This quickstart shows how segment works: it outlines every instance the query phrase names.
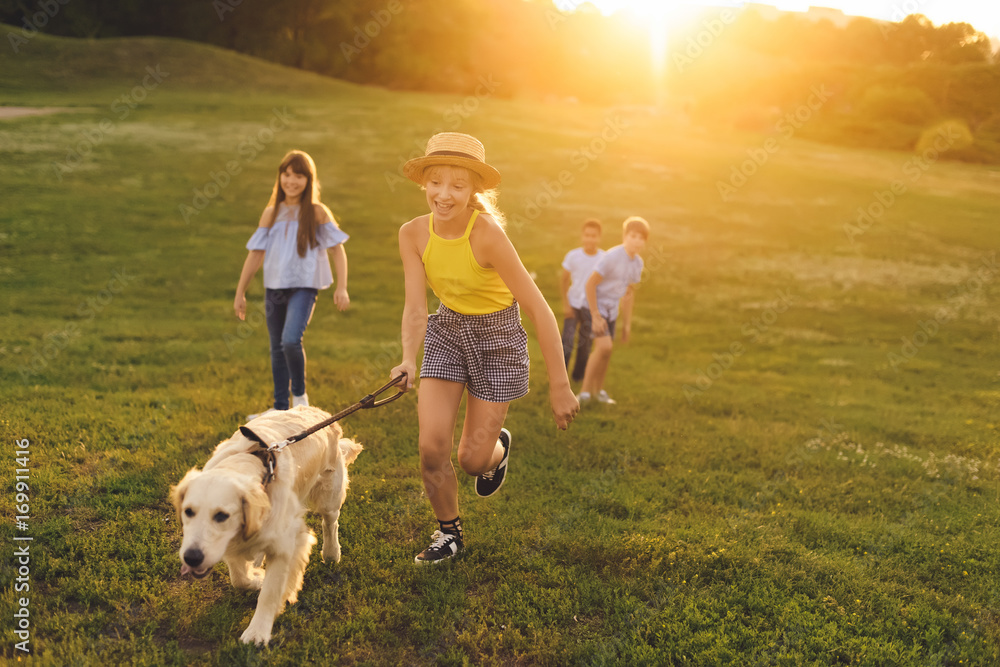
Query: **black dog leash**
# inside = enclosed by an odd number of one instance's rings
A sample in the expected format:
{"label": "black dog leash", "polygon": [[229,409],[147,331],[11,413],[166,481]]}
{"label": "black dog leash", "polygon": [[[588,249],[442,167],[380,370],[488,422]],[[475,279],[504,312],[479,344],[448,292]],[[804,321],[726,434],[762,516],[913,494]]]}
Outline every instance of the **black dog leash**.
{"label": "black dog leash", "polygon": [[387,404],[401,397],[406,391],[398,389],[397,394],[377,401],[377,397],[406,378],[406,373],[402,373],[377,390],[367,395],[356,403],[325,420],[309,428],[282,441],[268,444],[247,426],[242,426],[238,429],[246,437],[261,444],[262,450],[256,453],[263,461],[266,469],[263,481],[265,486],[274,479],[277,455],[287,446],[303,439],[345,417],[359,410],[376,408]]}

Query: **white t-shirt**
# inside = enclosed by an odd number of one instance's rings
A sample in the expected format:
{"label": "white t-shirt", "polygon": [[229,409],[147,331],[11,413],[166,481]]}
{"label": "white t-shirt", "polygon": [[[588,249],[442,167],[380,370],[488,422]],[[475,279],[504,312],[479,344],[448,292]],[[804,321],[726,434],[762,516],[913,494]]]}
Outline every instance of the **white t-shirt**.
{"label": "white t-shirt", "polygon": [[619,302],[626,293],[629,286],[640,281],[644,264],[641,256],[630,257],[622,244],[614,247],[606,252],[594,270],[602,275],[603,281],[597,285],[596,291],[598,311],[608,321],[616,320],[618,315]]}
{"label": "white t-shirt", "polygon": [[568,251],[561,266],[571,274],[571,285],[568,291],[567,297],[570,307],[577,309],[587,308],[586,290],[586,283],[593,272],[599,259],[604,255],[605,251],[598,249],[594,255],[588,255],[582,247]]}

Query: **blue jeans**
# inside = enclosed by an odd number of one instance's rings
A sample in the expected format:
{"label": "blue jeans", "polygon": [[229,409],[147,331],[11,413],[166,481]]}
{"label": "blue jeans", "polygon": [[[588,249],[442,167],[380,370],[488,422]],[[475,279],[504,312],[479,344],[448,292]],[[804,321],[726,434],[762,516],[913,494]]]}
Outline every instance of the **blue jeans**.
{"label": "blue jeans", "polygon": [[591,346],[591,318],[589,309],[574,309],[576,317],[564,319],[562,335],[562,340],[565,363],[568,369],[578,329],[577,350],[576,359],[572,373],[572,380],[579,382],[583,380]]}
{"label": "blue jeans", "polygon": [[265,290],[265,313],[270,342],[271,365],[274,385],[274,409],[287,410],[289,406],[289,384],[293,395],[300,396],[306,393],[305,380],[306,357],[302,342],[304,332],[312,316],[317,296],[318,290],[309,288],[290,288],[292,289]]}

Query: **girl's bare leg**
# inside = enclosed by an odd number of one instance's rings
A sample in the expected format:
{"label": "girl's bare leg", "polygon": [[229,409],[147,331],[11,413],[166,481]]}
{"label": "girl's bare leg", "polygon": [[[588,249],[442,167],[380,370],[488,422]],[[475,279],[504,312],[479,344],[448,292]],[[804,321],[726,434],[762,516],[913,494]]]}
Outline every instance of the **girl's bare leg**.
{"label": "girl's bare leg", "polygon": [[475,476],[480,475],[496,467],[502,460],[504,451],[498,440],[510,403],[493,403],[476,398],[470,395],[467,400],[467,407],[463,431],[458,450],[458,460],[461,467],[467,474]]}
{"label": "girl's bare leg", "polygon": [[435,515],[440,521],[449,521],[458,516],[457,480],[451,458],[458,410],[465,384],[439,379],[426,378],[420,381],[418,404],[420,465],[425,489]]}

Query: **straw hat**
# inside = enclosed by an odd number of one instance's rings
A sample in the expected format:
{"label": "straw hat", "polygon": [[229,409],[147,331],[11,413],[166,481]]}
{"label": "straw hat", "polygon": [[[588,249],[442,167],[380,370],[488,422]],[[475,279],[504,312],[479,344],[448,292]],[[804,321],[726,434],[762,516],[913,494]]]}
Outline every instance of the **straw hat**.
{"label": "straw hat", "polygon": [[424,156],[409,160],[403,166],[403,172],[406,177],[423,186],[423,172],[426,167],[440,165],[448,165],[466,168],[480,176],[485,189],[489,190],[499,185],[501,178],[499,171],[485,162],[485,148],[480,141],[470,135],[451,132],[445,132],[434,135],[429,139]]}

